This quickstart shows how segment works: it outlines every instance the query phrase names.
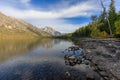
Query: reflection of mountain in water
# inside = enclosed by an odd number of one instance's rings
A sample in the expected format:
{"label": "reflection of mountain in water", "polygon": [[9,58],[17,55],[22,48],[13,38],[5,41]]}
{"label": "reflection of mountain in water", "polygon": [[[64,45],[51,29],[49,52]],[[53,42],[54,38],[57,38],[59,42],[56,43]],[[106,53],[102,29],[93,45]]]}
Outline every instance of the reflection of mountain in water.
{"label": "reflection of mountain in water", "polygon": [[[0,47],[4,47],[3,46],[5,47],[1,49],[3,54],[4,52],[5,54],[6,55],[2,54],[3,56],[0,57],[1,59],[7,61],[0,63],[0,80],[91,80],[90,78],[85,76],[89,75],[86,73],[91,73],[89,74],[93,76],[93,78],[95,77],[95,79],[92,79],[93,80],[99,80],[99,76],[94,74],[96,74],[96,73],[86,65],[83,64],[79,65],[71,66],[73,67],[64,64],[64,61],[65,59],[63,58],[65,54],[62,53],[62,51],[66,49],[70,46],[72,46],[72,43],[70,42],[58,40],[48,39],[38,39],[34,40],[17,40],[9,41],[9,40],[4,42],[4,44],[0,42]],[[72,56],[69,57],[65,60],[67,60],[73,62],[74,57]],[[20,53],[27,53],[23,55],[18,55],[14,57],[11,56],[14,56],[15,54],[16,51],[16,54]],[[73,54],[75,57],[76,52],[74,52]],[[13,57],[11,59],[8,59],[10,57]],[[5,58],[1,58],[2,57],[6,57]],[[72,47],[69,48],[73,49]],[[13,55],[10,54],[14,53]],[[67,59],[69,58],[70,60]],[[50,49],[47,49],[48,48]],[[78,53],[77,54],[78,56]],[[6,56],[7,54],[7,57]]]}
{"label": "reflection of mountain in water", "polygon": [[51,48],[55,45],[60,43],[61,41],[62,40],[54,39],[42,39],[41,42],[41,46],[47,48]]}
{"label": "reflection of mountain in water", "polygon": [[51,48],[56,44],[60,43],[60,40],[55,40],[57,39],[53,40],[55,39],[28,39],[30,40],[26,39],[19,39],[21,40],[17,39],[8,39],[10,40],[6,39],[2,39],[4,40],[0,40],[0,61],[6,60],[7,59],[13,56],[24,53],[28,52],[40,46],[43,47],[47,48]]}

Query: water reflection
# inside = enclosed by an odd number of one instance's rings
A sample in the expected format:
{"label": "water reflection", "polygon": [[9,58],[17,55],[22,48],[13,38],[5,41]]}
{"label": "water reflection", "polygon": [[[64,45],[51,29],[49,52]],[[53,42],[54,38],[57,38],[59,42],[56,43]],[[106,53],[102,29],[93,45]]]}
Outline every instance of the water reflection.
{"label": "water reflection", "polygon": [[56,44],[60,43],[60,40],[55,39],[51,39],[47,38],[49,39],[28,39],[30,40],[26,39],[4,39],[0,40],[0,62],[6,60],[11,57],[16,55],[26,53],[40,46],[47,48],[51,48]]}
{"label": "water reflection", "polygon": [[[67,67],[66,67],[62,64],[57,62],[53,63],[55,62],[49,63],[51,62],[47,63],[49,62],[45,62],[43,63],[35,63],[37,64],[31,63],[32,64],[26,63],[22,64],[18,64],[14,66],[12,66],[12,67],[5,70],[3,69],[4,72],[0,71],[0,80],[86,80],[85,76],[85,72],[81,71],[80,70]],[[71,75],[69,76],[67,76],[66,72],[67,72]]]}
{"label": "water reflection", "polygon": [[[72,66],[66,66],[64,62],[64,57],[66,55],[73,55],[68,58],[65,58],[65,59],[69,61],[70,65],[72,63],[70,62],[77,63],[78,63],[78,59],[82,52],[82,49],[81,49],[77,47],[76,48],[70,47],[68,46],[75,45],[71,42],[63,41],[64,40],[50,39],[39,39],[35,40],[15,40],[1,41],[0,43],[1,51],[0,49],[1,56],[2,56],[6,57],[4,58],[1,57],[0,72],[0,80],[87,80],[87,72],[91,72],[89,73],[96,77],[96,80],[99,80],[99,78],[97,75],[93,75],[96,74],[90,70],[86,65]],[[69,53],[62,53],[63,49],[64,51]],[[67,48],[69,47],[69,49],[68,50],[64,50],[67,49]],[[6,60],[7,61],[2,61],[2,60]],[[12,57],[12,56],[14,56],[16,57]],[[17,56],[15,56],[16,54]],[[75,60],[74,58],[75,56]],[[23,53],[25,54],[22,54]],[[20,54],[22,55],[19,55]]]}

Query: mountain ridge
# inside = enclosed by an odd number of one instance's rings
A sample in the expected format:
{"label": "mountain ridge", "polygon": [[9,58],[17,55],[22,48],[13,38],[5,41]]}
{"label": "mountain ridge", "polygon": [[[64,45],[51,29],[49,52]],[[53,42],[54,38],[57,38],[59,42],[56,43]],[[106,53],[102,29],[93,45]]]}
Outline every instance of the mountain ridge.
{"label": "mountain ridge", "polygon": [[51,27],[47,26],[46,25],[43,29],[42,27],[42,30],[53,36],[60,36],[62,34],[58,31],[57,31]]}
{"label": "mountain ridge", "polygon": [[11,35],[15,36],[20,35],[18,36],[22,36],[26,35],[27,36],[28,34],[29,38],[31,36],[32,37],[47,36],[51,36],[39,28],[36,28],[38,27],[31,25],[33,24],[28,23],[23,20],[14,18],[14,17],[7,16],[0,12],[0,36],[3,37],[5,37],[3,35],[7,36],[7,35],[11,36]]}

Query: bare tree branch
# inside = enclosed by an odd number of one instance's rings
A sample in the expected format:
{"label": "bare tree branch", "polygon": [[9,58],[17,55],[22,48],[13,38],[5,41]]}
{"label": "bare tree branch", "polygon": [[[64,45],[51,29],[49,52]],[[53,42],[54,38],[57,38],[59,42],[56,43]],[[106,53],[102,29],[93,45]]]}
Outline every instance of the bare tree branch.
{"label": "bare tree branch", "polygon": [[[106,17],[108,24],[110,33],[110,37],[113,37],[113,34],[111,28],[110,22],[106,14],[105,18]],[[100,0],[101,7],[103,8],[103,12],[104,10],[107,14],[106,9],[104,5],[102,0]]]}

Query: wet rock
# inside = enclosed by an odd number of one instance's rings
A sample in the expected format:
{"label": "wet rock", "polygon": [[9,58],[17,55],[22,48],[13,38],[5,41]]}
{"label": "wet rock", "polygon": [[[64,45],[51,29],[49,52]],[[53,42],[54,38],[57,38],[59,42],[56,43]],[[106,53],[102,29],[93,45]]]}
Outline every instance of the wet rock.
{"label": "wet rock", "polygon": [[91,74],[87,74],[86,76],[86,80],[95,80],[95,77]]}
{"label": "wet rock", "polygon": [[81,64],[82,62],[82,60],[77,60],[77,64]]}
{"label": "wet rock", "polygon": [[[120,47],[119,49],[120,45],[120,41],[116,41],[116,39],[111,39],[112,38],[108,39],[87,39],[83,40],[82,44],[83,44],[82,46],[85,51],[84,54],[85,52],[84,59],[87,60],[91,61],[90,66],[95,68],[92,69],[96,71],[94,72],[98,72],[105,78],[102,80],[106,79],[104,80],[116,80],[118,79],[119,80],[120,70],[119,68],[120,64],[119,66],[120,62],[120,49],[119,51]],[[112,69],[115,71],[113,72],[112,70],[112,74],[110,73],[109,73],[111,68]],[[117,79],[116,79],[113,78],[117,77]],[[88,65],[87,61],[86,64]],[[88,59],[92,59],[90,60]]]}
{"label": "wet rock", "polygon": [[70,55],[66,55],[65,54],[64,59],[68,59]]}
{"label": "wet rock", "polygon": [[112,53],[116,53],[116,49],[112,49],[111,52]]}
{"label": "wet rock", "polygon": [[115,54],[116,53],[120,53],[120,50],[116,50]]}
{"label": "wet rock", "polygon": [[68,60],[65,60],[65,64],[68,65],[70,65]]}
{"label": "wet rock", "polygon": [[73,66],[77,64],[77,57],[74,55],[66,55],[64,56],[65,62],[65,64],[68,65]]}
{"label": "wet rock", "polygon": [[104,71],[105,70],[104,66],[99,66],[97,67],[99,71]]}
{"label": "wet rock", "polygon": [[100,74],[104,77],[109,77],[108,73],[107,73],[103,71],[101,71]]}
{"label": "wet rock", "polygon": [[112,44],[110,43],[107,45],[112,46]]}
{"label": "wet rock", "polygon": [[69,56],[68,59],[71,60],[75,60],[76,58],[76,56],[72,55],[73,56]]}
{"label": "wet rock", "polygon": [[92,61],[93,56],[88,56],[87,55],[86,60]]}
{"label": "wet rock", "polygon": [[97,51],[95,52],[97,56],[100,56],[102,52],[101,51]]}
{"label": "wet rock", "polygon": [[[104,80],[110,80],[108,77],[104,77]],[[115,80],[116,79],[111,79],[111,80]]]}
{"label": "wet rock", "polygon": [[116,56],[117,59],[120,60],[120,53],[117,53]]}
{"label": "wet rock", "polygon": [[89,53],[91,52],[89,49],[85,50]]}
{"label": "wet rock", "polygon": [[71,51],[79,50],[80,49],[79,46],[72,46],[67,49]]}
{"label": "wet rock", "polygon": [[84,58],[80,57],[77,59],[77,63],[80,64],[82,63],[83,59]]}
{"label": "wet rock", "polygon": [[[87,39],[89,40],[83,40],[82,45],[82,49],[86,50],[83,52],[85,53],[79,56],[82,56],[82,60],[81,58],[79,59],[78,57],[72,56],[71,57],[69,55],[68,59],[70,57],[69,62],[69,64],[74,65],[83,63],[87,65],[90,65],[90,69],[92,66],[92,70],[97,73],[100,74],[98,75],[102,77],[100,78],[104,78],[100,80],[118,80],[113,78],[120,76],[119,75],[120,73],[119,65],[120,61],[119,62],[120,58],[120,50],[117,48],[115,47],[120,47],[120,42],[119,45],[118,44],[117,46],[118,42],[117,43],[113,40],[115,39],[94,39],[96,40],[92,39]],[[86,78],[87,76],[87,80],[94,80],[94,76],[93,78],[92,75],[87,75]],[[114,71],[114,75],[112,75],[113,73],[111,74],[110,72],[109,74],[111,67]],[[79,45],[80,47],[80,44]]]}
{"label": "wet rock", "polygon": [[112,56],[107,54],[103,54],[101,55],[105,58],[112,58]]}
{"label": "wet rock", "polygon": [[84,64],[89,65],[90,63],[90,61],[86,60],[84,60]]}
{"label": "wet rock", "polygon": [[78,63],[74,62],[69,62],[69,63],[70,66],[74,66]]}
{"label": "wet rock", "polygon": [[69,78],[71,75],[67,70],[65,73],[64,72],[65,77]]}

